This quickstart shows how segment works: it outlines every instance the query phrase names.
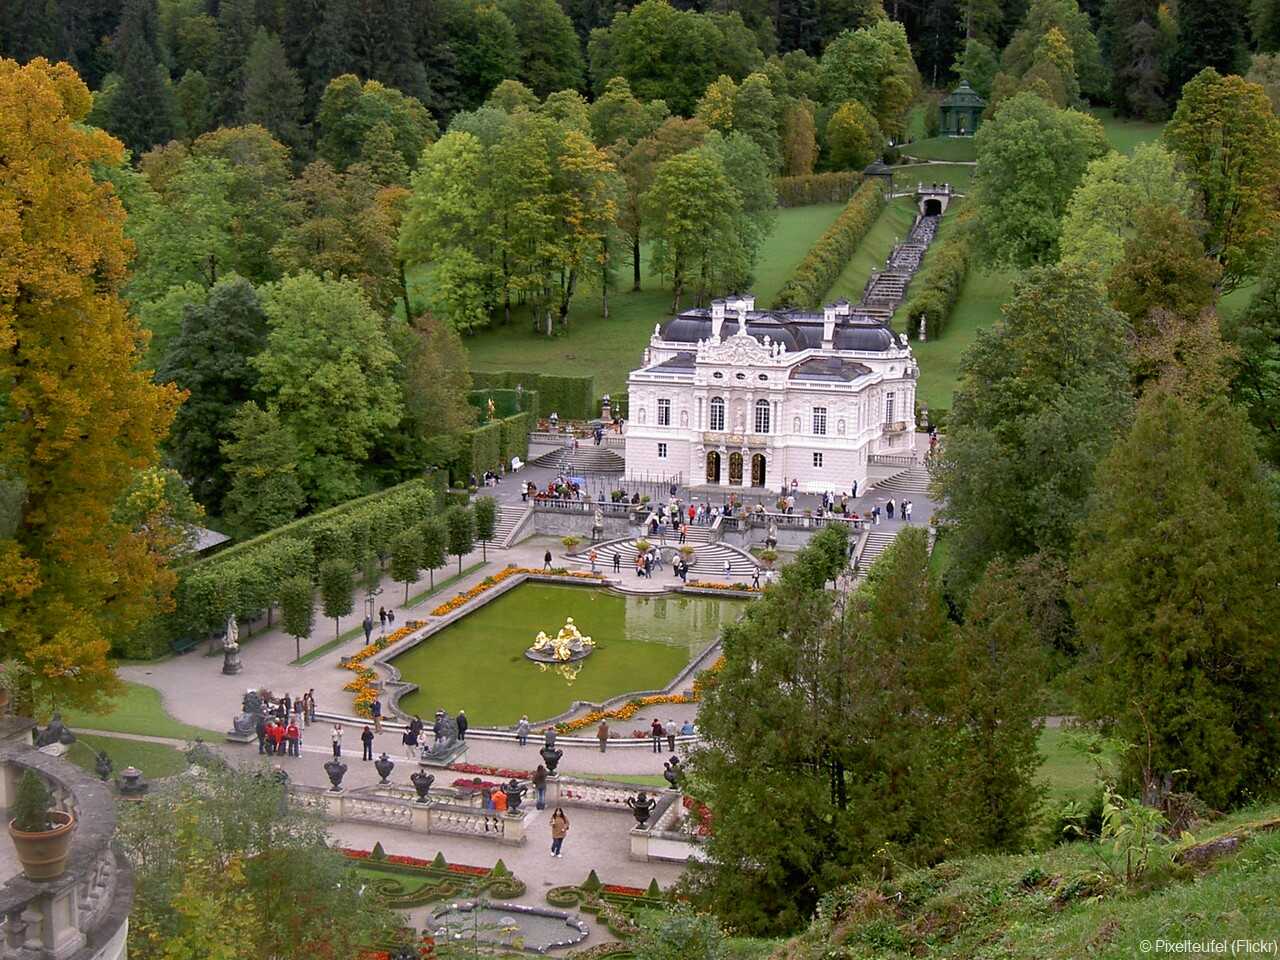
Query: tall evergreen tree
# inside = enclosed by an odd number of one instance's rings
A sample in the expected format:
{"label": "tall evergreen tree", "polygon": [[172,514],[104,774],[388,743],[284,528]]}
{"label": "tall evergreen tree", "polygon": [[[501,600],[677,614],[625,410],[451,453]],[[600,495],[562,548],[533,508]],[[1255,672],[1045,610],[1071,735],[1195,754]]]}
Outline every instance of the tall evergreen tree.
{"label": "tall evergreen tree", "polygon": [[258,377],[249,360],[264,347],[267,329],[266,318],[256,291],[248,281],[233,274],[213,286],[204,305],[190,305],[185,309],[181,335],[173,339],[156,375],[159,382],[173,382],[190,394],[176,415],[167,447],[174,464],[191,485],[194,498],[217,515],[229,485],[221,446],[229,437],[233,413],[252,396]]}
{"label": "tall evergreen tree", "polygon": [[235,124],[244,112],[246,66],[257,28],[256,15],[256,0],[221,0],[218,15],[219,38],[211,68],[211,79],[215,94],[218,120],[224,124]]}
{"label": "tall evergreen tree", "polygon": [[1239,350],[1232,386],[1234,398],[1248,409],[1251,421],[1259,433],[1263,455],[1275,467],[1280,467],[1280,258],[1273,258],[1246,310],[1224,321],[1224,334]]}
{"label": "tall evergreen tree", "polygon": [[302,128],[303,88],[297,73],[289,65],[284,47],[277,36],[260,27],[248,54],[244,70],[244,94],[243,123],[261,125],[275,138],[290,148],[296,160],[304,154],[308,145]]}
{"label": "tall evergreen tree", "polygon": [[137,155],[172,138],[176,132],[175,105],[167,74],[159,53],[159,30],[156,0],[127,0],[119,27],[114,38],[116,69],[120,81],[111,98],[106,123],[109,130],[118,137]]}
{"label": "tall evergreen tree", "polygon": [[1086,653],[1081,691],[1084,716],[1111,729],[1133,748],[1125,756],[1126,779],[1151,803],[1171,789],[1189,790],[1218,809],[1243,797],[1276,788],[1280,721],[1274,707],[1280,694],[1280,572],[1275,507],[1255,451],[1255,438],[1243,410],[1230,404],[1220,389],[1191,398],[1160,386],[1145,393],[1132,426],[1102,463],[1074,566],[1080,587],[1075,614]]}
{"label": "tall evergreen tree", "polygon": [[516,28],[522,60],[517,76],[532,89],[537,96],[544,97],[555,90],[580,88],[584,81],[584,67],[581,47],[571,22],[554,0],[501,0],[499,6]]}
{"label": "tall evergreen tree", "polygon": [[1206,68],[1212,68],[1222,75],[1243,74],[1247,67],[1247,57],[1244,39],[1244,12],[1240,0],[1179,0],[1177,8],[1177,37],[1174,58],[1175,81],[1178,89]]}

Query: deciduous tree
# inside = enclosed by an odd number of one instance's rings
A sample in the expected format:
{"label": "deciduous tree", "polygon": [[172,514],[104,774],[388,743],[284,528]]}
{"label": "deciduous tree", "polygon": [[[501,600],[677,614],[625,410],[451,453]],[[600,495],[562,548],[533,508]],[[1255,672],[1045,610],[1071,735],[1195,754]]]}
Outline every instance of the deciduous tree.
{"label": "deciduous tree", "polygon": [[340,618],[350,614],[354,608],[353,601],[354,587],[354,569],[350,561],[336,557],[321,564],[318,571],[319,589],[324,616],[334,618],[336,639],[340,634]]}
{"label": "deciduous tree", "polygon": [[556,90],[582,86],[584,66],[581,47],[571,21],[554,0],[500,0],[499,7],[507,16],[516,29],[520,54],[520,61],[517,76],[534,91],[535,95],[543,97]]}
{"label": "deciduous tree", "polygon": [[447,533],[448,552],[458,558],[459,575],[462,575],[462,558],[474,548],[475,530],[473,513],[469,508],[459,505],[449,508],[444,515],[444,521]]}
{"label": "deciduous tree", "polygon": [[329,506],[357,495],[363,487],[359,469],[383,433],[400,422],[402,408],[394,374],[397,360],[381,318],[372,310],[354,281],[323,279],[304,272],[267,287],[262,297],[270,328],[265,348],[252,360],[260,375],[259,388],[299,445],[298,477],[313,506]]}
{"label": "deciduous tree", "polygon": [[156,385],[139,365],[145,337],[120,298],[129,252],[123,233],[124,210],[110,185],[93,179],[91,164],[113,166],[124,162],[121,145],[105,133],[81,125],[90,108],[90,93],[70,68],[37,59],[24,66],[0,59],[0,190],[0,381],[4,382],[6,415],[0,425],[0,464],[9,486],[22,491],[17,525],[0,540],[0,629],[6,654],[19,657],[33,669],[42,710],[51,697],[60,705],[94,705],[117,688],[106,657],[111,644],[167,603],[173,581],[142,533],[112,519],[112,513],[139,471],[157,464],[157,448],[181,399],[174,388]]}
{"label": "deciduous tree", "polygon": [[862,103],[856,100],[843,102],[832,114],[826,126],[827,162],[832,168],[860,171],[879,156],[884,144],[884,138],[876,119]]}
{"label": "deciduous tree", "polygon": [[274,413],[250,401],[237,410],[228,427],[229,438],[220,445],[230,486],[223,500],[223,515],[238,529],[249,535],[255,535],[282,525],[296,517],[307,501],[297,475],[299,456],[296,441]]}
{"label": "deciduous tree", "polygon": [[1273,258],[1262,277],[1249,305],[1240,315],[1224,321],[1224,334],[1239,350],[1232,383],[1233,396],[1249,410],[1249,418],[1260,437],[1262,454],[1273,466],[1280,465],[1280,260]]}
{"label": "deciduous tree", "polygon": [[1262,88],[1237,76],[1222,76],[1208,67],[1183,88],[1182,98],[1165,133],[1166,142],[1176,152],[1202,196],[1208,229],[1204,243],[1210,255],[1223,265],[1222,289],[1230,290],[1257,273],[1275,242],[1280,223],[1280,121]]}
{"label": "deciduous tree", "polygon": [[286,634],[295,637],[296,658],[301,659],[300,645],[303,639],[309,639],[314,623],[314,589],[309,574],[297,574],[287,578],[280,583],[278,596],[281,613],[281,628]]}

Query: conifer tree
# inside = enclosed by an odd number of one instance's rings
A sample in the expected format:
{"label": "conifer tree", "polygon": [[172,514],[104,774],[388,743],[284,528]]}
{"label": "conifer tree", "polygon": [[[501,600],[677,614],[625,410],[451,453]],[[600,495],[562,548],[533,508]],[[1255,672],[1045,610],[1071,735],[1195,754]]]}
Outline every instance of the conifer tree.
{"label": "conifer tree", "polygon": [[114,40],[116,71],[121,80],[110,99],[110,103],[104,123],[137,156],[154,146],[168,141],[175,135],[175,102],[159,52],[157,0],[127,0]]}
{"label": "conifer tree", "polygon": [[1085,651],[1082,705],[1086,717],[1111,729],[1132,747],[1124,758],[1128,786],[1156,803],[1168,789],[1189,790],[1214,808],[1275,787],[1280,725],[1274,706],[1280,693],[1280,566],[1275,509],[1244,412],[1226,401],[1220,380],[1216,390],[1188,396],[1162,385],[1145,393],[1131,428],[1100,465],[1095,493],[1079,542],[1073,570],[1080,586],[1074,612]]}
{"label": "conifer tree", "polygon": [[1177,37],[1174,55],[1174,71],[1179,88],[1196,76],[1205,68],[1212,68],[1222,75],[1242,74],[1248,65],[1244,39],[1244,11],[1241,0],[1179,0],[1177,8]]}
{"label": "conifer tree", "polygon": [[278,37],[259,27],[248,53],[244,69],[244,107],[242,115],[244,124],[260,124],[278,140],[290,148],[295,159],[305,152],[306,139],[301,126],[303,103],[303,88],[297,73],[289,65],[284,48]]}

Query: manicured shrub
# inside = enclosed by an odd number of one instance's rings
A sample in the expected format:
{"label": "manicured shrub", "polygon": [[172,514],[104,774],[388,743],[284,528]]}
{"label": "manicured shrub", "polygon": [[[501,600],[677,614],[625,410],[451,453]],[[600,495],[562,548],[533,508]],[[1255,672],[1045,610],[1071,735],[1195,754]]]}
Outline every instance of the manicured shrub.
{"label": "manicured shrub", "polygon": [[906,307],[908,336],[918,337],[921,318],[925,320],[926,336],[930,340],[942,336],[966,280],[971,256],[971,246],[967,234],[962,231],[954,234],[936,245],[927,255],[922,270],[912,285],[913,291]]}
{"label": "manicured shrub", "polygon": [[862,184],[836,220],[811,248],[779,292],[773,304],[775,308],[810,308],[818,305],[844,269],[885,204],[881,183],[870,181]]}
{"label": "manicured shrub", "polygon": [[779,206],[785,208],[827,203],[846,202],[863,179],[858,171],[833,171],[807,175],[775,178],[774,182]]}

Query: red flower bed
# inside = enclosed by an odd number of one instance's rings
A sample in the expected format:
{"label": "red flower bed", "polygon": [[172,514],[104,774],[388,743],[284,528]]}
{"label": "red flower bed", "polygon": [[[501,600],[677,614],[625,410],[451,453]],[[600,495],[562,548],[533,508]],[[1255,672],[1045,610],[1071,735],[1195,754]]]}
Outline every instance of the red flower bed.
{"label": "red flower bed", "polygon": [[647,896],[647,891],[643,888],[620,885],[606,884],[601,888],[605,892],[618,895],[636,897],[642,897]]}
{"label": "red flower bed", "polygon": [[[388,863],[423,868],[430,868],[435,867],[434,861],[405,855],[388,855],[384,861]],[[486,876],[491,872],[491,868],[480,867],[462,864],[448,863],[447,868],[450,872],[476,876]],[[371,860],[371,851],[348,848],[336,848],[346,857],[356,860]]]}
{"label": "red flower bed", "polygon": [[710,836],[712,832],[712,815],[708,807],[701,802],[689,796],[685,795],[682,800],[682,805],[688,812],[688,816],[696,822],[695,835],[703,837]]}
{"label": "red flower bed", "polygon": [[448,765],[448,769],[456,772],[476,775],[501,777],[506,780],[512,779],[525,780],[530,779],[530,772],[526,770],[519,770],[481,765],[458,763]]}
{"label": "red flower bed", "polygon": [[500,784],[493,782],[480,780],[472,778],[459,778],[452,781],[452,786],[456,788],[471,788],[475,790],[481,790],[485,789],[496,790],[500,788]]}

